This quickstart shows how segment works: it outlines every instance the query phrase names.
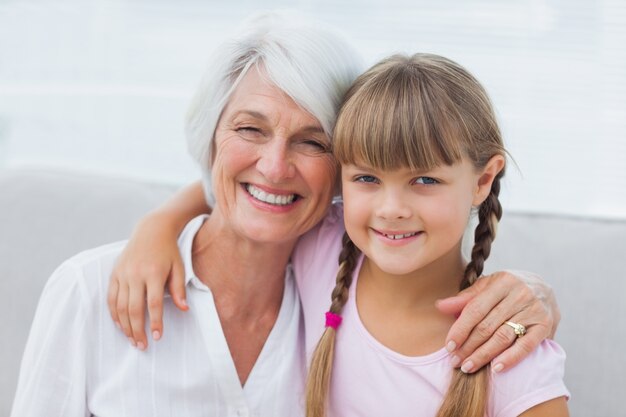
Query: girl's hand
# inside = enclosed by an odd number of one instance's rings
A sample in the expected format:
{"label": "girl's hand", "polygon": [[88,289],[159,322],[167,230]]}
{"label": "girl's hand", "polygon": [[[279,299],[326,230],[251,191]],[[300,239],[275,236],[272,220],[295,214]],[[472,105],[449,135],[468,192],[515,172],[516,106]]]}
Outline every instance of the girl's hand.
{"label": "girl's hand", "polygon": [[[458,319],[451,328],[446,339],[446,347],[453,352],[453,363],[464,371],[470,373],[475,371],[491,361],[493,371],[498,372],[507,369],[518,363],[537,347],[542,340],[553,337],[560,319],[560,313],[552,289],[539,277],[529,272],[499,272],[480,278],[472,286],[453,297],[438,301],[437,306],[443,313],[459,315]],[[504,324],[507,320],[526,326],[526,334],[518,338],[511,326]]]}
{"label": "girl's hand", "polygon": [[200,214],[211,212],[211,208],[207,206],[201,181],[195,182],[179,191],[160,207],[140,221],[126,247],[120,256],[111,277],[108,294],[108,305],[112,318],[129,338],[132,344],[143,350],[148,344],[145,332],[145,306],[147,301],[151,332],[154,340],[158,340],[163,335],[163,325],[162,321],[164,290],[166,284],[176,306],[185,312],[188,308],[185,298],[185,273],[177,242],[178,235],[189,221]]}
{"label": "girl's hand", "polygon": [[154,340],[158,340],[163,333],[162,317],[164,290],[166,283],[175,304],[181,310],[188,310],[185,298],[185,272],[177,243],[178,229],[169,226],[167,219],[160,219],[158,213],[152,213],[144,218],[137,226],[126,247],[120,256],[111,277],[108,293],[108,304],[112,319],[122,330],[134,346],[144,351],[148,344],[145,331],[145,315],[146,299],[150,321],[150,330]]}

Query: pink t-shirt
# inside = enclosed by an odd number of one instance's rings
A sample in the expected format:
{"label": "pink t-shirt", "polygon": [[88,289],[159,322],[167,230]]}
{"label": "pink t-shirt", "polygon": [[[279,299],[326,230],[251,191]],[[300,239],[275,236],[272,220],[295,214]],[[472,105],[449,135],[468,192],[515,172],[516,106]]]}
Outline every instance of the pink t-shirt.
{"label": "pink t-shirt", "polygon": [[[329,401],[329,416],[380,416],[435,415],[447,390],[452,372],[451,357],[444,348],[425,356],[413,357],[405,356],[387,348],[370,335],[360,320],[355,301],[355,290],[362,257],[356,269],[348,301],[342,313],[343,321],[337,335]],[[335,204],[320,224],[300,240],[293,257],[294,271],[299,288],[305,322],[305,346],[308,361],[324,329],[325,319],[324,314],[330,306],[330,295],[334,287],[342,236],[344,232],[342,207]],[[493,375],[490,385],[488,415],[495,417],[516,416],[537,404],[562,396],[570,396],[563,382],[565,354],[561,347],[553,341],[547,340],[517,366],[507,371]]]}

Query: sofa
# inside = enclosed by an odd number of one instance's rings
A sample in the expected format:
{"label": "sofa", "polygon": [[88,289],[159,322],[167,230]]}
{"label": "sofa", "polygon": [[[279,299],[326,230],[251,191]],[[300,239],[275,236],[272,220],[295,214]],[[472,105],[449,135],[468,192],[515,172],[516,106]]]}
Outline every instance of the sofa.
{"label": "sofa", "polygon": [[[556,338],[568,354],[565,379],[572,396],[569,404],[572,416],[599,417],[626,416],[622,396],[626,391],[626,360],[622,351],[626,343],[626,306],[620,299],[626,296],[626,220],[618,221],[505,212],[487,269],[491,271],[504,268],[532,270],[543,276],[555,290],[563,316]],[[16,384],[21,356],[42,287],[53,270],[65,259],[82,250],[127,237],[138,218],[174,193],[174,186],[70,172],[38,169],[0,169],[0,295],[0,319],[2,334],[0,341],[0,416],[9,415]]]}

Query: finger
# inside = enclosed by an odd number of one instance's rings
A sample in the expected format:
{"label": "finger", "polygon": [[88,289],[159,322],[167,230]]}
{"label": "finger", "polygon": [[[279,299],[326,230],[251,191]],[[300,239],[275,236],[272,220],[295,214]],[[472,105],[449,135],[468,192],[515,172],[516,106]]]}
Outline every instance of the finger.
{"label": "finger", "polygon": [[[498,337],[493,341],[497,344],[504,343],[504,339],[501,334],[496,335],[496,333],[505,321],[509,320],[513,317],[517,318],[527,325],[534,324],[534,319],[530,319],[527,315],[517,316],[520,312],[529,310],[529,302],[533,301],[530,290],[527,291],[521,290],[509,295],[492,308],[472,330],[463,344],[459,346],[455,354],[464,361],[469,356],[477,349],[485,344],[493,337]],[[499,353],[508,347],[512,341],[509,341],[509,343],[502,347],[500,351],[481,361],[483,364],[491,360]],[[471,309],[471,302],[468,308]]]}
{"label": "finger", "polygon": [[[486,365],[494,358],[510,347],[515,341],[517,337],[513,329],[504,323],[495,330],[491,336],[485,343],[474,350],[462,363],[461,370],[466,373],[472,373]],[[500,371],[501,369],[496,370]]]}
{"label": "finger", "polygon": [[548,331],[544,326],[536,325],[529,328],[524,336],[515,339],[515,342],[507,349],[493,360],[493,368],[495,372],[500,372],[509,369],[519,363],[531,353],[545,338]]}
{"label": "finger", "polygon": [[116,308],[120,325],[124,334],[128,337],[130,341],[135,347],[136,343],[132,337],[132,331],[128,314],[128,285],[119,282],[119,289],[117,299],[117,303]]}
{"label": "finger", "polygon": [[110,314],[113,321],[120,330],[121,326],[119,320],[117,309],[117,300],[119,289],[119,284],[116,276],[112,276],[109,284],[107,296],[107,302]]}
{"label": "finger", "polygon": [[173,265],[168,285],[168,288],[175,304],[180,310],[185,311],[189,309],[186,299],[185,276],[185,272],[183,264],[179,261],[175,261]]}
{"label": "finger", "polygon": [[476,295],[474,291],[470,292],[468,288],[467,292],[462,292],[455,296],[446,298],[445,299],[437,300],[435,304],[437,308],[444,314],[451,315],[456,317],[460,316],[461,312],[470,300]]}
{"label": "finger", "polygon": [[145,307],[146,288],[142,283],[129,287],[129,296],[128,311],[130,324],[132,332],[132,337],[135,341],[137,346],[140,350],[144,350],[147,345],[147,340],[145,332]]}
{"label": "finger", "polygon": [[[471,287],[465,290],[474,294],[450,329],[446,338],[446,345],[450,351],[453,344],[455,349],[465,344],[475,328],[479,325],[495,306],[504,299],[507,293],[501,286],[496,285],[492,285],[488,291],[480,291],[486,285],[479,280]],[[497,326],[492,322],[487,322],[486,325],[491,325],[494,331]],[[472,345],[474,348],[481,344],[475,339]],[[483,337],[482,341],[487,340]]]}
{"label": "finger", "polygon": [[150,321],[150,327],[153,340],[159,340],[162,334],[163,330],[162,315],[163,317],[163,307],[164,289],[161,285],[157,284],[155,285],[147,285],[147,304]]}

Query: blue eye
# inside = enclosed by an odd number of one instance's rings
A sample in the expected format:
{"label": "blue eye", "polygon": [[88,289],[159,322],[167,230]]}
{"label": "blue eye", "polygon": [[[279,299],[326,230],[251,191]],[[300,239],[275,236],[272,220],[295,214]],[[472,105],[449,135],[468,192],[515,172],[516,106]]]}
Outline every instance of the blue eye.
{"label": "blue eye", "polygon": [[430,185],[434,185],[439,183],[440,182],[431,177],[427,177],[423,176],[415,179],[415,183],[417,184]]}
{"label": "blue eye", "polygon": [[355,178],[355,182],[370,183],[378,183],[379,181],[376,177],[368,175],[360,175]]}

